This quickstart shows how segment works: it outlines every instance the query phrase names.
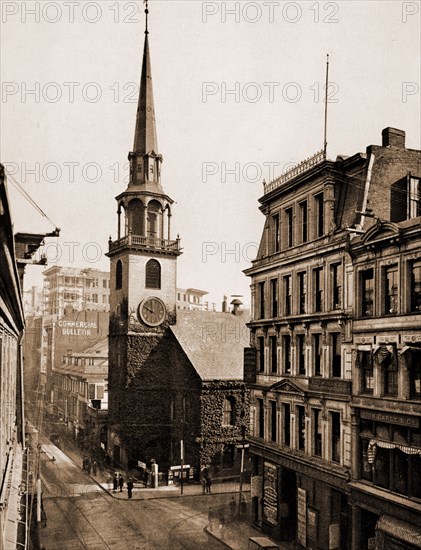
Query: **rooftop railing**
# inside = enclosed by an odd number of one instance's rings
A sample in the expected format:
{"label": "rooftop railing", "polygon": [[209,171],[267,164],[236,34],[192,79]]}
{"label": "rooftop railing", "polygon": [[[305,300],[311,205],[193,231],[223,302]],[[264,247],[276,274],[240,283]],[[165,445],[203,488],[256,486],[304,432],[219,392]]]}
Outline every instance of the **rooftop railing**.
{"label": "rooftop railing", "polygon": [[320,164],[326,160],[326,156],[324,151],[320,150],[319,152],[301,162],[286,172],[282,174],[277,178],[268,183],[264,182],[264,194],[267,194],[279,187],[285,183],[293,179],[299,175],[316,166]]}

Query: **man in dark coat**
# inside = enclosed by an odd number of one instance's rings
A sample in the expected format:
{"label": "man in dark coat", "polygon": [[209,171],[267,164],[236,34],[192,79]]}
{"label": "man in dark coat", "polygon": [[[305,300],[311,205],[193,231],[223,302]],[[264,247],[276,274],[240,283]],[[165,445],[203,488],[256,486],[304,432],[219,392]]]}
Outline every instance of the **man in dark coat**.
{"label": "man in dark coat", "polygon": [[120,492],[122,492],[124,484],[124,479],[120,473],[120,476],[118,480],[119,488],[120,488]]}
{"label": "man in dark coat", "polygon": [[115,473],[113,479],[113,492],[115,493],[117,489],[118,485],[118,482],[117,473]]}
{"label": "man in dark coat", "polygon": [[133,482],[131,478],[130,477],[127,483],[128,498],[131,499],[132,497],[133,486],[134,486]]}

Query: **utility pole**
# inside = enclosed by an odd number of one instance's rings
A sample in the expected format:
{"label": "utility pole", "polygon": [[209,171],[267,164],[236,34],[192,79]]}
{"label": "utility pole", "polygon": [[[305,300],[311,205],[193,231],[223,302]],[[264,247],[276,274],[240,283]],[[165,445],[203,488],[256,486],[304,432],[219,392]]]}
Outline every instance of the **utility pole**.
{"label": "utility pole", "polygon": [[180,476],[180,487],[181,495],[183,495],[183,477],[184,457],[184,442],[182,438],[180,441],[180,463],[181,467]]}
{"label": "utility pole", "polygon": [[241,463],[240,467],[239,490],[239,495],[238,514],[240,517],[241,513],[243,493],[243,482],[244,462],[244,458],[245,450],[249,445],[245,443],[245,438],[246,428],[243,424],[241,427],[242,437],[242,444],[236,447],[241,449]]}

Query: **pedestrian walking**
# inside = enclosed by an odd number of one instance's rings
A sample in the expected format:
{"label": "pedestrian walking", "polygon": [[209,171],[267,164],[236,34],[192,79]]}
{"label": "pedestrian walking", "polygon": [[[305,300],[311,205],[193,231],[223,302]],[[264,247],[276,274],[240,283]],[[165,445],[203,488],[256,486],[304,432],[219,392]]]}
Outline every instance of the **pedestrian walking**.
{"label": "pedestrian walking", "polygon": [[124,484],[124,479],[120,474],[119,480],[118,478],[118,483],[120,491],[121,492],[122,492]]}
{"label": "pedestrian walking", "polygon": [[212,480],[209,475],[206,479],[206,491],[207,493],[211,493],[211,490]]}
{"label": "pedestrian walking", "polygon": [[130,477],[127,483],[128,498],[131,499],[132,497],[132,493],[134,485],[132,480]]}
{"label": "pedestrian walking", "polygon": [[113,479],[113,492],[115,493],[117,491],[118,483],[117,473],[115,473]]}
{"label": "pedestrian walking", "polygon": [[98,467],[97,462],[94,460],[92,464],[92,472],[95,477],[97,475],[97,471]]}
{"label": "pedestrian walking", "polygon": [[203,488],[203,494],[205,494],[206,490],[207,482],[206,484],[206,480],[207,479],[203,478],[201,480],[202,490]]}

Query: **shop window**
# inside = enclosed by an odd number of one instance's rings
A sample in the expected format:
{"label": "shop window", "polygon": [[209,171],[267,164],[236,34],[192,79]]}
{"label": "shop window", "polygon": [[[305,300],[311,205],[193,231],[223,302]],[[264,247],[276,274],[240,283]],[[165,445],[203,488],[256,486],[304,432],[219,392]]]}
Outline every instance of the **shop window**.
{"label": "shop window", "polygon": [[341,355],[341,335],[342,334],[338,333],[331,334],[332,356],[332,376],[340,378],[342,374]]}
{"label": "shop window", "polygon": [[297,444],[299,450],[304,450],[305,448],[305,408],[302,406],[297,406]]}
{"label": "shop window", "polygon": [[291,338],[289,335],[285,335],[282,337],[283,359],[283,371],[286,375],[291,373]]}
{"label": "shop window", "polygon": [[299,298],[299,313],[302,314],[306,313],[306,305],[307,283],[307,276],[306,272],[299,272],[298,275]]}
{"label": "shop window", "polygon": [[264,372],[265,368],[265,341],[264,337],[260,336],[262,337],[258,337],[258,358],[259,372]]}
{"label": "shop window", "polygon": [[306,371],[305,350],[305,335],[301,334],[297,334],[297,343],[298,365],[298,374],[301,375],[306,375]]}
{"label": "shop window", "polygon": [[258,283],[258,296],[259,318],[264,320],[265,316],[265,282],[263,281]]}
{"label": "shop window", "polygon": [[376,358],[379,365],[383,371],[384,394],[388,396],[398,396],[398,372],[397,365],[394,354],[390,352],[386,346],[381,346],[376,353]]}
{"label": "shop window", "polygon": [[421,261],[413,262],[411,266],[411,312],[421,312]]}
{"label": "shop window", "polygon": [[288,249],[294,245],[294,241],[293,234],[294,236],[293,225],[293,208],[291,207],[285,210],[286,231],[287,245]]}
{"label": "shop window", "polygon": [[340,309],[342,306],[342,264],[338,263],[331,266],[332,295],[332,309]]}
{"label": "shop window", "polygon": [[145,272],[146,276],[145,287],[152,289],[161,289],[161,267],[158,261],[154,259],[150,259],[146,264]]}
{"label": "shop window", "polygon": [[278,315],[278,280],[273,278],[270,282],[271,292],[271,317],[277,317]]}
{"label": "shop window", "polygon": [[320,237],[324,235],[324,197],[323,193],[318,193],[320,194],[315,195],[314,199],[315,203],[315,227],[316,237]]}
{"label": "shop window", "polygon": [[362,393],[373,393],[374,384],[373,360],[371,351],[366,351],[358,350],[357,359],[357,366],[359,366],[361,370],[362,385],[361,389]]}
{"label": "shop window", "polygon": [[284,445],[289,446],[290,446],[291,442],[291,427],[290,429],[291,421],[291,410],[290,405],[289,403],[285,403],[282,405],[283,409],[283,441]]}
{"label": "shop window", "polygon": [[272,216],[272,240],[270,244],[270,252],[273,253],[279,252],[280,248],[280,225],[279,214],[276,214]]}
{"label": "shop window", "polygon": [[270,346],[271,366],[271,373],[277,373],[278,368],[277,353],[277,337],[275,336],[271,336],[269,340],[270,342]]}
{"label": "shop window", "polygon": [[361,313],[363,317],[369,317],[373,316],[374,312],[373,308],[374,306],[374,274],[373,269],[368,269],[361,272]]}
{"label": "shop window", "polygon": [[314,296],[314,312],[323,312],[323,268],[318,268],[313,270]]}
{"label": "shop window", "polygon": [[285,309],[284,312],[286,316],[291,315],[291,275],[283,276],[284,304]]}
{"label": "shop window", "polygon": [[235,423],[235,399],[232,395],[228,397],[224,398],[223,407],[223,419],[222,421],[223,425],[229,426],[233,426]]}
{"label": "shop window", "polygon": [[277,442],[277,412],[276,401],[270,401],[271,426],[270,434],[272,443],[273,442]]}
{"label": "shop window", "polygon": [[341,451],[341,431],[340,412],[331,412],[331,448],[332,454],[331,458],[333,462],[340,463]]}
{"label": "shop window", "polygon": [[398,310],[398,269],[396,265],[394,266],[390,266],[384,269],[384,309],[383,313],[387,315],[390,314],[396,314]]}
{"label": "shop window", "polygon": [[123,268],[121,260],[118,260],[116,266],[116,289],[121,289],[122,287]]}
{"label": "shop window", "polygon": [[314,334],[312,338],[313,338],[313,342],[314,364],[314,375],[317,376],[321,376],[321,360],[322,356],[321,341],[321,335],[319,334]]}
{"label": "shop window", "polygon": [[320,409],[313,409],[312,414],[313,412],[313,454],[320,457],[322,454],[322,415]]}
{"label": "shop window", "polygon": [[301,242],[305,244],[308,240],[308,204],[306,200],[299,203],[300,215]]}

